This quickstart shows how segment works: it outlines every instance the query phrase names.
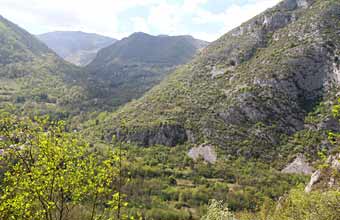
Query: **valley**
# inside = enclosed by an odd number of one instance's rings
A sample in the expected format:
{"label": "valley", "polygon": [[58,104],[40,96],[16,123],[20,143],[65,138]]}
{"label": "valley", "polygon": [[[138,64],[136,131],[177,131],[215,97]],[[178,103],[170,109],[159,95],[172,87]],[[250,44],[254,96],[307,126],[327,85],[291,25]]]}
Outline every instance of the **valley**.
{"label": "valley", "polygon": [[0,219],[92,220],[96,219],[201,220],[338,220],[340,211],[340,112],[339,94],[340,52],[340,2],[336,0],[284,0],[209,43],[187,35],[151,35],[139,31],[119,40],[99,35],[73,31],[58,31],[35,36],[0,15]]}

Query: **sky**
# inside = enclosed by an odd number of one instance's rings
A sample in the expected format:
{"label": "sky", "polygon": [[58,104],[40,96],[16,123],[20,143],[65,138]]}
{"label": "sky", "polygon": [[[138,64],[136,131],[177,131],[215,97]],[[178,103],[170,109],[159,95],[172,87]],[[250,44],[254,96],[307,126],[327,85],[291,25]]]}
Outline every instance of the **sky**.
{"label": "sky", "polygon": [[279,0],[0,0],[0,14],[15,23],[24,28],[33,34],[39,34],[54,31],[82,31],[91,33],[95,33],[119,39],[126,37],[135,32],[143,32],[155,35],[163,34],[170,35],[191,35],[196,38],[209,41],[213,41],[228,31],[281,1]]}

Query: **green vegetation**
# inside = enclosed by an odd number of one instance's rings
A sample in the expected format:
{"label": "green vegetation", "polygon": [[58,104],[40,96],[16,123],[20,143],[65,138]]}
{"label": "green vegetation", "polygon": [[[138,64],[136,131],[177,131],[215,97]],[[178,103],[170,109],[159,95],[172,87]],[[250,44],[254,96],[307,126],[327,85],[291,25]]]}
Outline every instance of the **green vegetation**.
{"label": "green vegetation", "polygon": [[47,120],[31,122],[27,119],[20,119],[3,116],[1,122],[0,145],[3,153],[1,160],[3,173],[2,184],[0,214],[1,218],[30,219],[56,219],[62,215],[64,219],[92,219],[92,209],[97,216],[108,216],[110,212],[117,213],[117,191],[121,196],[129,205],[120,212],[125,216],[138,216],[148,219],[167,219],[172,220],[199,219],[205,211],[210,199],[229,201],[230,209],[236,212],[241,212],[246,209],[255,213],[267,198],[277,199],[291,188],[300,183],[305,183],[307,178],[302,176],[282,174],[264,163],[242,159],[234,159],[220,158],[216,165],[208,164],[201,161],[194,162],[187,155],[187,148],[183,146],[169,148],[162,146],[147,148],[118,144],[114,153],[110,153],[106,145],[94,148],[79,140],[78,133],[67,133],[62,122],[56,123]]}
{"label": "green vegetation", "polygon": [[300,220],[310,219],[321,220],[334,220],[339,219],[339,215],[340,209],[339,205],[340,197],[340,192],[335,190],[331,190],[326,192],[312,192],[308,194],[301,190],[294,190],[289,193],[288,197],[283,200],[278,209],[274,211],[273,216],[269,218],[276,220],[287,220],[291,219]]}
{"label": "green vegetation", "polygon": [[318,192],[305,193],[301,188],[293,190],[284,198],[277,203],[270,202],[266,202],[257,214],[246,213],[239,213],[234,219],[234,215],[228,210],[227,205],[220,202],[212,201],[207,214],[201,220],[227,219],[234,220],[300,220],[307,220],[311,219],[316,220],[338,220],[340,209],[339,204],[340,196],[340,192],[335,190],[330,190],[326,192]]}
{"label": "green vegetation", "polygon": [[134,99],[140,98],[143,94],[159,83],[176,67],[185,63],[192,59],[199,49],[207,45],[207,42],[202,41],[195,39],[190,36],[154,36],[143,33],[135,33],[130,36],[121,40],[110,46],[99,51],[97,56],[86,68],[89,73],[90,83],[88,86],[96,105],[100,105],[101,109],[112,110],[112,107],[116,108]]}
{"label": "green vegetation", "polygon": [[[181,45],[193,41],[184,35],[170,44],[163,35],[152,53],[146,56],[141,43],[150,46],[152,37],[139,33],[101,51],[95,61],[84,70],[63,61],[28,33],[0,16],[0,89],[0,219],[37,220],[95,220],[104,219],[197,220],[225,219],[230,220],[338,220],[339,206],[338,172],[327,161],[328,156],[339,152],[339,106],[332,107],[337,101],[339,90],[337,80],[340,40],[334,29],[338,29],[340,5],[337,0],[316,0],[311,7],[292,9],[285,4],[280,4],[228,33],[198,54],[191,62],[180,67],[165,77],[174,67],[189,60],[193,54],[195,44],[188,47]],[[303,192],[309,177],[297,174],[285,174],[279,171],[299,154],[304,154],[312,166],[321,172],[320,179],[310,193]],[[203,143],[216,147],[217,161],[213,165],[201,159],[195,161],[188,157],[189,150]],[[118,105],[140,96],[150,88],[146,95],[112,112]],[[48,119],[41,119],[41,115],[49,115]],[[163,78],[162,82],[152,89]]]}
{"label": "green vegetation", "polygon": [[210,205],[209,205],[207,214],[200,219],[202,220],[236,220],[234,216],[229,210],[227,206],[220,201],[212,200]]}
{"label": "green vegetation", "polygon": [[[263,202],[268,199],[277,200],[288,191],[299,184],[307,182],[308,177],[297,175],[293,175],[283,174],[272,168],[267,164],[242,158],[234,159],[230,159],[220,156],[216,164],[209,164],[202,161],[194,161],[187,156],[188,146],[180,146],[169,148],[162,146],[155,146],[148,148],[143,148],[132,146],[128,146],[124,149],[127,153],[127,160],[124,166],[126,177],[131,180],[124,186],[124,191],[132,214],[139,213],[143,217],[158,220],[164,219],[164,216],[172,216],[167,219],[199,219],[205,211],[210,200],[214,199],[228,201],[229,206],[232,211],[239,212],[246,210],[253,212],[257,212],[260,208]],[[159,215],[159,210],[162,210],[162,215]]]}
{"label": "green vegetation", "polygon": [[[333,62],[336,50],[340,45],[339,38],[332,34],[327,34],[327,29],[336,30],[339,24],[336,12],[340,8],[338,1],[325,1],[314,1],[313,6],[306,9],[286,10],[280,5],[254,18],[210,45],[191,62],[177,69],[158,85],[148,92],[144,97],[128,103],[95,124],[91,123],[84,129],[86,134],[92,133],[93,129],[102,135],[93,135],[99,137],[103,136],[109,139],[120,129],[121,121],[126,121],[127,131],[124,138],[142,145],[150,140],[160,144],[167,143],[162,136],[162,127],[168,126],[170,131],[165,134],[167,140],[178,140],[177,144],[183,144],[183,139],[176,139],[174,135],[183,130],[191,134],[187,138],[198,144],[207,142],[225,149],[224,154],[241,155],[245,157],[260,158],[265,161],[275,162],[278,158],[281,147],[287,144],[288,137],[299,131],[304,129],[305,122],[311,112],[321,103],[328,103],[334,100],[336,84],[325,75],[333,75],[333,70],[323,71],[329,65],[320,63]],[[267,16],[273,16],[279,24],[264,28],[262,24]],[[332,55],[320,52],[328,42]],[[212,72],[220,70],[226,73],[217,77],[213,77]],[[295,21],[284,19],[279,16],[295,17]]]}
{"label": "green vegetation", "polygon": [[[322,220],[338,220],[340,211],[340,195],[339,186],[329,186],[329,180],[332,180],[336,182],[340,180],[340,169],[333,164],[340,161],[329,161],[324,152],[319,152],[319,171],[321,174],[321,179],[319,179],[314,190],[310,192],[306,192],[303,185],[297,187],[293,189],[287,194],[283,196],[276,202],[270,199],[264,200],[260,209],[256,212],[241,212],[236,215],[238,220],[305,220],[309,219]],[[205,220],[207,216],[211,216],[210,219],[223,219],[227,216],[232,219],[234,219],[234,215],[229,211],[228,206],[229,204],[213,200],[206,215],[200,219]],[[340,133],[329,133],[329,138],[334,146],[331,153],[334,155],[340,152]],[[333,106],[332,111],[335,117],[339,119],[339,113],[340,105],[338,104]],[[335,160],[339,160],[337,156]]]}
{"label": "green vegetation", "polygon": [[82,83],[83,77],[82,70],[72,65],[65,62],[61,59],[45,45],[29,33],[2,17],[0,17],[0,39],[1,43],[0,48],[0,107],[17,114],[22,114],[34,116],[47,114],[54,118],[61,119],[66,119],[73,114],[79,113],[83,102],[87,96],[86,89]]}
{"label": "green vegetation", "polygon": [[122,208],[127,205],[123,202],[123,196],[120,189],[120,167],[121,159],[120,154],[107,152],[104,159],[91,150],[88,145],[80,141],[75,134],[66,132],[63,122],[54,123],[47,120],[38,120],[33,122],[27,119],[18,119],[14,117],[1,117],[0,124],[0,161],[1,166],[0,214],[1,219],[31,220],[35,219],[56,220],[86,219],[90,220],[99,219],[112,219],[115,215],[119,220],[123,217]]}

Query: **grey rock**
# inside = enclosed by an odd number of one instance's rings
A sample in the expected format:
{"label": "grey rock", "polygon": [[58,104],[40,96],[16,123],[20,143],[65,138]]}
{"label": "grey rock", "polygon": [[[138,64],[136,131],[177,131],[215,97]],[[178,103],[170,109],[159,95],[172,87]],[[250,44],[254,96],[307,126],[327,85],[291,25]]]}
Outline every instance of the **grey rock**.
{"label": "grey rock", "polygon": [[157,145],[174,146],[186,142],[188,139],[186,131],[182,126],[178,125],[169,125],[160,125],[159,127],[147,129],[131,131],[124,133],[119,130],[116,131],[116,135],[119,140],[124,141],[128,141],[136,143],[141,146],[150,146]]}
{"label": "grey rock", "polygon": [[211,76],[213,79],[219,76],[224,74],[226,71],[225,69],[219,69],[215,67],[214,66],[211,72]]}
{"label": "grey rock", "polygon": [[336,173],[340,172],[340,153],[335,154],[337,155],[332,155],[327,158],[326,163],[329,167],[325,169],[315,171],[311,177],[310,181],[306,187],[305,190],[306,192],[310,192],[314,189],[319,185],[330,188],[335,187],[340,188],[340,180],[338,176],[332,174],[335,172]]}
{"label": "grey rock", "polygon": [[337,170],[340,171],[340,154],[335,154],[337,155],[331,156],[328,157],[327,162],[331,167],[332,168]]}
{"label": "grey rock", "polygon": [[296,9],[298,5],[297,4],[297,0],[285,0],[280,3],[280,8],[284,9],[285,10],[294,10]]}
{"label": "grey rock", "polygon": [[340,132],[340,124],[338,120],[332,117],[329,117],[325,119],[316,126],[318,130],[331,130],[336,132]]}
{"label": "grey rock", "polygon": [[291,21],[292,15],[288,14],[281,13],[277,13],[269,17],[265,16],[264,19],[263,24],[266,29],[272,31],[272,30],[276,30],[283,27]]}
{"label": "grey rock", "polygon": [[312,191],[313,186],[320,180],[321,175],[321,171],[319,170],[318,170],[314,172],[311,177],[310,181],[306,187],[305,189],[305,193],[306,191],[307,193]]}
{"label": "grey rock", "polygon": [[302,8],[306,8],[310,6],[314,1],[315,0],[297,0],[297,6]]}
{"label": "grey rock", "polygon": [[331,178],[330,176],[330,179],[328,183],[329,188],[330,187],[333,187],[336,183],[336,179],[332,176]]}
{"label": "grey rock", "polygon": [[302,155],[298,155],[295,160],[286,167],[281,171],[282,173],[297,174],[311,175],[313,173],[314,169],[307,163],[306,158]]}
{"label": "grey rock", "polygon": [[315,0],[285,0],[280,3],[281,8],[283,8],[285,10],[294,10],[298,8],[306,8],[310,6],[314,1]]}
{"label": "grey rock", "polygon": [[213,146],[209,144],[203,144],[197,147],[191,148],[187,155],[195,161],[202,157],[206,162],[213,164],[215,163],[217,159],[217,155],[214,149],[214,146]]}
{"label": "grey rock", "polygon": [[334,62],[332,66],[333,66],[333,71],[334,77],[337,82],[340,82],[340,62],[338,57],[336,56],[335,58],[336,62]]}

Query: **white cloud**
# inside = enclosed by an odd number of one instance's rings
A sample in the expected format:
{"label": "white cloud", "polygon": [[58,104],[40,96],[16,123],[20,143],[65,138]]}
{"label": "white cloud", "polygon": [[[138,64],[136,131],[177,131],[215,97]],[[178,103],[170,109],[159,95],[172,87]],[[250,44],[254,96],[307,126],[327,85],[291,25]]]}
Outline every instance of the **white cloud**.
{"label": "white cloud", "polygon": [[192,32],[191,35],[198,39],[200,39],[211,42],[217,39],[225,33],[226,32],[220,33],[222,32],[217,33],[213,32],[215,33],[201,32]]}
{"label": "white cloud", "polygon": [[[110,36],[117,38],[122,38],[133,32],[139,31],[148,32],[152,34],[168,34],[173,35],[186,34],[190,34],[196,37],[211,41],[259,13],[269,7],[273,6],[281,0],[248,0],[247,4],[237,4],[229,5],[222,13],[213,13],[201,7],[213,0],[183,0],[182,2],[170,3],[166,0],[0,0],[0,13],[16,23],[34,33],[38,33],[57,30],[80,30],[88,32],[93,32]],[[139,7],[139,6],[148,8],[150,13],[146,16],[137,15],[130,17],[121,17],[122,13],[129,9]],[[131,27],[120,28],[125,20],[131,21]],[[211,26],[223,26],[223,29],[212,31]],[[191,27],[192,25],[201,26],[201,31]]]}
{"label": "white cloud", "polygon": [[149,25],[160,32],[160,33],[169,34],[177,34],[177,28],[178,28],[181,21],[181,15],[177,12],[179,12],[179,6],[175,5],[165,4],[159,4],[150,8],[150,13],[147,20]]}
{"label": "white cloud", "polygon": [[223,15],[224,19],[223,18],[224,24],[224,29],[228,31],[229,30],[238,26],[242,23],[250,19],[268,8],[272,7],[282,0],[258,0],[242,6],[238,5],[233,5],[226,10]]}
{"label": "white cloud", "polygon": [[[236,27],[260,13],[268,8],[272,7],[282,0],[251,0],[246,4],[241,5],[237,4],[232,4],[221,13],[213,13],[200,6],[210,1],[206,0],[185,0],[182,5],[172,5],[162,2],[157,5],[152,7],[148,20],[148,25],[153,27],[162,33],[173,34],[190,34],[198,38],[210,41],[216,40],[219,37],[230,30]],[[188,22],[188,17],[190,18],[190,22],[202,26],[202,30],[198,31],[191,31],[185,32],[186,28],[185,26]],[[212,25],[214,24],[222,24],[223,28],[213,33],[211,32],[204,31],[205,25]]]}
{"label": "white cloud", "polygon": [[121,33],[118,28],[119,24],[119,13],[133,7],[144,6],[150,6],[158,0],[95,0],[38,0],[0,0],[0,13],[11,20],[36,34],[39,30],[43,31],[66,30],[79,30],[98,33],[112,36],[120,38],[127,35],[125,33]]}
{"label": "white cloud", "polygon": [[142,17],[135,17],[131,18],[131,20],[133,24],[133,28],[135,32],[142,32],[149,33],[150,31],[148,23],[146,19]]}
{"label": "white cloud", "polygon": [[223,22],[223,28],[219,32],[215,34],[215,39],[219,36],[238,26],[267,9],[274,6],[282,0],[252,0],[250,3],[243,5],[234,4],[229,6],[224,12],[215,14],[205,10],[199,10],[193,18],[194,23],[202,25],[212,23]]}
{"label": "white cloud", "polygon": [[200,8],[200,5],[204,4],[208,2],[208,0],[186,0],[183,2],[182,9],[185,11],[194,11]]}

